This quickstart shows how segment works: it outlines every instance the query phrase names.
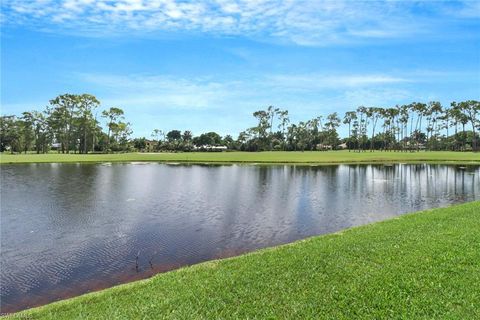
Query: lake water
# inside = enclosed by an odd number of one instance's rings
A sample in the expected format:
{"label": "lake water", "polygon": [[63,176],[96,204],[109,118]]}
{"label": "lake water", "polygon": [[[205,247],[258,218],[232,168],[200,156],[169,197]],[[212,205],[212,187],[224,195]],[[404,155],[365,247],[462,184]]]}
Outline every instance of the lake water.
{"label": "lake water", "polygon": [[249,251],[390,218],[408,212],[480,199],[480,166],[410,165],[262,166],[246,165],[173,165],[154,163],[132,164],[43,164],[1,165],[1,312],[11,312],[152,275],[156,273],[207,260],[232,256]]}

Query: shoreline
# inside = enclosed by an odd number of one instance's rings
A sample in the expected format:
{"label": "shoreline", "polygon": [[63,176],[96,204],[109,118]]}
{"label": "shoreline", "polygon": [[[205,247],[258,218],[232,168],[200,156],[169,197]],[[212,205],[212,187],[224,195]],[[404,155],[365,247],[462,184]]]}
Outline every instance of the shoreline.
{"label": "shoreline", "polygon": [[183,161],[161,160],[151,161],[153,160],[140,160],[120,161],[86,161],[76,162],[72,161],[64,162],[1,162],[0,167],[3,165],[23,165],[46,164],[96,165],[109,164],[111,165],[116,164],[155,164],[178,165],[209,165],[213,166],[232,165],[257,166],[293,166],[312,167],[325,166],[348,165],[383,165],[387,166],[398,165],[420,165],[424,164],[433,165],[467,165],[476,166],[480,165],[480,161],[465,161],[461,160],[455,161],[450,160],[446,161],[427,160],[403,161],[368,161],[346,162],[252,162],[246,161],[242,162],[238,161],[225,162],[219,161],[210,161],[206,162],[192,161]]}
{"label": "shoreline", "polygon": [[[310,306],[303,310],[302,316],[312,315],[307,311],[319,311],[317,304],[310,305],[309,295],[323,297],[325,303],[340,303],[327,294],[332,286],[347,296],[339,295],[348,300],[350,296],[368,305],[371,299],[376,309],[365,308],[366,316],[378,316],[378,312],[389,311],[391,296],[403,297],[403,290],[410,292],[409,299],[397,301],[396,307],[400,308],[405,316],[433,315],[427,311],[435,310],[435,314],[447,316],[450,311],[449,302],[442,298],[447,291],[452,303],[457,305],[456,316],[475,316],[471,308],[476,289],[470,278],[476,274],[475,262],[479,255],[472,250],[472,244],[480,239],[471,231],[477,227],[480,202],[475,201],[462,204],[410,213],[391,219],[346,229],[333,233],[312,237],[286,244],[259,250],[231,258],[209,261],[158,274],[148,279],[136,281],[7,315],[14,318],[24,316],[45,319],[68,317],[83,312],[90,318],[103,317],[109,315],[114,307],[121,314],[168,316],[174,310],[182,310],[176,315],[194,312],[205,317],[214,316],[222,317],[221,309],[209,308],[205,303],[229,296],[233,289],[235,298],[247,305],[246,309],[232,301],[221,305],[230,315],[249,316],[262,315],[261,310],[272,316],[287,309],[290,316],[297,316],[296,302]],[[422,311],[424,295],[440,309],[436,309],[432,306]],[[347,316],[358,311],[355,306],[344,306],[343,315]],[[446,277],[441,275],[456,267],[462,268],[463,272]],[[263,301],[265,297],[274,297],[275,306],[272,310],[267,307],[271,302]],[[291,293],[274,296],[278,285]],[[314,278],[318,288],[311,285],[310,279],[303,279],[307,274]],[[454,281],[461,281],[464,285],[460,291],[453,289],[459,284]],[[335,315],[338,310],[334,308],[323,315]],[[408,304],[417,302],[415,307],[404,309]],[[347,274],[350,280],[346,282],[342,280]],[[292,285],[292,281],[300,286],[302,290]],[[383,293],[390,296],[382,301]],[[255,304],[258,298],[264,305]],[[430,284],[430,277],[437,280]],[[458,259],[465,262],[459,266]],[[437,282],[442,284],[440,291]],[[410,283],[411,278],[418,279]]]}

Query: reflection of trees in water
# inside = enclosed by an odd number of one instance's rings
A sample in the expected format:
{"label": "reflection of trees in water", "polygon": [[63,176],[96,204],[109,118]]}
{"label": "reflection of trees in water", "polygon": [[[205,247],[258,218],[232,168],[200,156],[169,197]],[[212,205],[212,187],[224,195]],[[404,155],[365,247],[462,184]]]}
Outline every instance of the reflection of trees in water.
{"label": "reflection of trees in water", "polygon": [[[2,197],[2,237],[30,237],[38,241],[18,241],[22,254],[30,254],[31,268],[38,268],[30,273],[48,283],[50,275],[44,275],[38,270],[51,266],[44,253],[34,249],[47,241],[53,248],[52,261],[67,261],[71,256],[73,262],[69,262],[65,283],[69,284],[97,277],[111,276],[110,272],[125,270],[135,272],[136,261],[140,270],[154,266],[177,266],[303,238],[310,235],[330,232],[356,225],[383,219],[405,212],[478,198],[480,167],[429,165],[365,165],[303,166],[294,165],[264,166],[239,165],[213,166],[149,164],[143,165],[52,165],[17,166],[16,175],[12,175],[9,166],[2,168]],[[3,224],[24,221],[21,226],[16,226],[17,235]],[[19,264],[17,270],[28,270],[12,258],[6,265]],[[14,218],[8,216],[9,211],[16,214]],[[29,227],[40,233],[31,234]],[[50,290],[45,284],[40,290]],[[11,211],[13,207],[25,209]],[[127,198],[136,199],[128,203]],[[136,258],[139,249],[142,253]],[[11,188],[4,183],[13,184]]]}

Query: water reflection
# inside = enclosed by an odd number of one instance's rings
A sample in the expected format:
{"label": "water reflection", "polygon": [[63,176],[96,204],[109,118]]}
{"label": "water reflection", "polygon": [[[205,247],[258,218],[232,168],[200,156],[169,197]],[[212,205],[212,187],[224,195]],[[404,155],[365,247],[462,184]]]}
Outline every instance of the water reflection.
{"label": "water reflection", "polygon": [[[266,166],[223,166],[169,165],[152,163],[101,165],[56,164],[8,165],[1,166],[1,292],[2,312],[8,312],[147,276],[151,274],[210,259],[235,255],[243,252],[385,219],[407,212],[480,199],[480,166],[408,165]],[[140,273],[136,273],[135,262],[137,253]]]}

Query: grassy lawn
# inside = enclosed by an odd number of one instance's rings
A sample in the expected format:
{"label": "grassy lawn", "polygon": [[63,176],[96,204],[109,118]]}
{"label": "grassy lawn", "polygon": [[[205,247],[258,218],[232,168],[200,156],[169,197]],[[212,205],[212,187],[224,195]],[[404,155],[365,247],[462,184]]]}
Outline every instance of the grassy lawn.
{"label": "grassy lawn", "polygon": [[155,276],[147,280],[135,282],[26,311],[15,316],[37,319],[153,319],[164,318],[187,319],[255,318],[338,319],[379,319],[392,318],[415,319],[480,319],[480,201],[467,204],[415,213],[387,221],[350,229],[338,233],[316,237],[290,244],[260,251],[234,258],[204,263]]}
{"label": "grassy lawn", "polygon": [[29,163],[52,162],[118,162],[141,161],[217,163],[275,163],[322,164],[345,163],[400,162],[463,163],[480,162],[480,153],[462,152],[384,152],[377,151],[373,152],[366,151],[362,153],[343,151],[315,152],[224,152],[214,153],[210,152],[182,153],[136,153],[114,154],[92,154],[86,155],[49,153],[51,154],[25,154],[19,155],[1,154],[0,163]]}

